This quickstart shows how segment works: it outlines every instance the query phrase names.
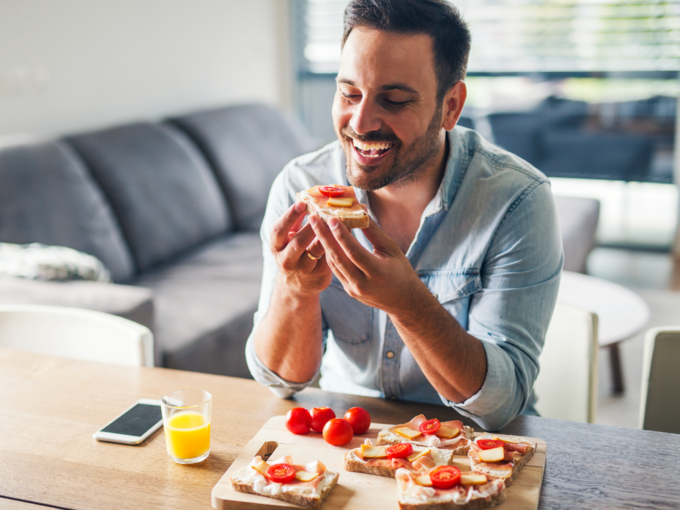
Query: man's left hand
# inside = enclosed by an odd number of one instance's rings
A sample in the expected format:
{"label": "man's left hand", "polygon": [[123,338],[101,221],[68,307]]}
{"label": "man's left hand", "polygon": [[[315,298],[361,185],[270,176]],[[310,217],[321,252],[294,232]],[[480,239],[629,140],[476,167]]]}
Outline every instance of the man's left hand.
{"label": "man's left hand", "polygon": [[408,308],[418,290],[423,286],[408,260],[395,241],[386,234],[371,218],[369,227],[362,230],[374,248],[372,253],[366,250],[354,237],[343,223],[335,218],[331,218],[326,225],[317,215],[311,215],[309,222],[325,250],[327,263],[346,291],[350,296],[369,306],[381,309],[391,314]]}

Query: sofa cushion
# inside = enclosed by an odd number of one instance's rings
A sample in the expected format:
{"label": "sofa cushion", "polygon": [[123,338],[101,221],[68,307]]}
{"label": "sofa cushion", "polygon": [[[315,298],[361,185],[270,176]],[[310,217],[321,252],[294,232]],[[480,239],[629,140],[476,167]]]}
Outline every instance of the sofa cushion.
{"label": "sofa cushion", "polygon": [[101,260],[111,273],[113,281],[123,281],[131,277],[135,269],[133,259],[110,207],[97,183],[91,177],[81,160],[68,145],[56,141],[12,146],[0,149],[0,242],[23,244],[35,242],[72,248],[89,254]]}
{"label": "sofa cushion", "polygon": [[154,322],[153,297],[152,292],[148,289],[132,286],[88,281],[54,282],[38,281],[12,277],[0,277],[0,304],[27,304],[83,308],[108,313],[126,318],[142,324],[153,331]]}
{"label": "sofa cushion", "polygon": [[311,138],[302,127],[276,109],[260,104],[253,104],[200,112],[172,119],[173,123],[186,131],[206,155],[217,175],[232,212],[238,230],[254,230],[259,228],[263,217],[269,191],[276,176],[291,159],[317,148]]}
{"label": "sofa cushion", "polygon": [[155,340],[157,356],[166,367],[244,377],[250,377],[245,360],[245,343],[253,325],[253,315],[257,307],[260,290],[262,266],[262,244],[258,234],[249,232],[229,235],[218,239],[184,257],[171,265],[148,272],[139,278],[135,284],[153,290],[156,319]]}
{"label": "sofa cushion", "polygon": [[172,126],[141,123],[71,137],[69,140],[87,163],[92,173],[112,205],[140,272],[168,259],[230,228],[231,224],[227,209],[215,178],[203,157],[186,135]]}

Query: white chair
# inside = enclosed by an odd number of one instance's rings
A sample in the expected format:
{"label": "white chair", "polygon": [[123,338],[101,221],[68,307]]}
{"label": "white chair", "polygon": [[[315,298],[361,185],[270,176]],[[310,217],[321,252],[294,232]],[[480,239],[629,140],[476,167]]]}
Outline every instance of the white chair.
{"label": "white chair", "polygon": [[596,314],[558,301],[547,333],[543,351],[539,359],[540,371],[534,386],[534,390],[538,399],[536,408],[540,415],[544,417],[591,423],[595,421],[598,367],[597,363],[598,347],[597,331],[598,327],[598,319]]}
{"label": "white chair", "polygon": [[106,313],[75,308],[28,305],[0,305],[0,347],[71,358],[135,366],[153,366],[153,335],[149,329],[132,321]]}
{"label": "white chair", "polygon": [[641,398],[639,424],[640,429],[674,433],[680,433],[680,327],[662,327],[651,329],[645,336]]}

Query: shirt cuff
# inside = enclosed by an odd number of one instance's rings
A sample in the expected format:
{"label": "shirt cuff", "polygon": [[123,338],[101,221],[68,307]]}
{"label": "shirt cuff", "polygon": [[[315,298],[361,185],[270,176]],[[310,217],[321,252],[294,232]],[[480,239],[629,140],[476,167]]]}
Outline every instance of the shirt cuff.
{"label": "shirt cuff", "polygon": [[288,398],[310,385],[318,375],[318,373],[308,381],[303,383],[298,383],[287,381],[266,367],[259,358],[255,352],[252,336],[248,340],[246,346],[246,359],[249,370],[255,380],[264,386],[268,387],[273,394],[280,398]]}
{"label": "shirt cuff", "polygon": [[462,403],[455,403],[440,395],[444,404],[454,408],[462,414],[472,419],[486,430],[499,430],[516,416],[515,408],[519,408],[521,397],[518,393],[514,364],[508,355],[496,344],[486,341],[481,341],[485,351],[487,364],[487,371],[483,385],[478,392]]}

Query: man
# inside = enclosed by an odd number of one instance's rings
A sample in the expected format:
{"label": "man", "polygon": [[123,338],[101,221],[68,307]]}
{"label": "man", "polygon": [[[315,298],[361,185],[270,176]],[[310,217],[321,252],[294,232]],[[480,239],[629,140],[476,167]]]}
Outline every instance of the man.
{"label": "man", "polygon": [[[562,262],[561,242],[548,180],[528,163],[484,141],[476,132],[455,127],[466,99],[465,72],[470,42],[469,31],[455,9],[445,0],[353,0],[345,11],[342,55],[332,115],[338,141],[289,163],[273,185],[261,233],[266,251],[261,299],[246,353],[252,376],[285,398],[309,385],[321,370],[321,387],[326,390],[449,405],[491,431],[500,428],[525,409],[532,412],[531,390],[538,371],[538,359],[556,299]],[[373,219],[369,229],[349,231],[333,218],[326,224],[313,214],[305,219],[304,205],[295,203],[295,192],[320,184],[351,184]]]}

